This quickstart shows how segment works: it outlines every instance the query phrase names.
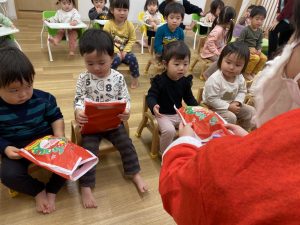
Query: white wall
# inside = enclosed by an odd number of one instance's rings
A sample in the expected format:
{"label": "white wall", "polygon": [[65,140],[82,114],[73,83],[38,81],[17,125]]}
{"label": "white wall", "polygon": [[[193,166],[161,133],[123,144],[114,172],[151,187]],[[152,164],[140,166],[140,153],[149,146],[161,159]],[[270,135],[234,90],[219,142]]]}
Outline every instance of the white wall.
{"label": "white wall", "polygon": [[15,8],[15,4],[13,0],[8,0],[6,4],[7,4],[8,13],[8,17],[11,19],[17,19],[16,11]]}

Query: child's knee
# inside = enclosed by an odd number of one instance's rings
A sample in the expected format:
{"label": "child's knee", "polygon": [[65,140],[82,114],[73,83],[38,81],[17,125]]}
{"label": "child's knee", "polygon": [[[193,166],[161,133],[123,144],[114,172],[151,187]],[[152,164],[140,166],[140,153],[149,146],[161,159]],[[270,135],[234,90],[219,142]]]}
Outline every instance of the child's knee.
{"label": "child's knee", "polygon": [[228,123],[235,124],[237,123],[237,118],[236,114],[235,114],[230,111],[229,110],[226,114],[226,118],[225,119]]}
{"label": "child's knee", "polygon": [[260,56],[255,54],[253,54],[252,56],[251,54],[250,61],[254,63],[258,63],[260,60]]}
{"label": "child's knee", "polygon": [[161,131],[162,135],[172,138],[174,138],[176,134],[176,130],[174,126],[170,127],[172,126],[168,127],[164,129]]}

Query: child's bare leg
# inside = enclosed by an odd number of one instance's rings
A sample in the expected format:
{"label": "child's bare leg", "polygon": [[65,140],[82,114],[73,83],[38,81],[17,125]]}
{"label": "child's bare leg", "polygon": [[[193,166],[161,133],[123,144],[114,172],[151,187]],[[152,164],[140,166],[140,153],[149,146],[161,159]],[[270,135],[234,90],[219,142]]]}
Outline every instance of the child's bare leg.
{"label": "child's bare leg", "polygon": [[81,193],[82,203],[84,208],[97,208],[97,205],[96,200],[93,195],[92,192],[92,191],[90,187],[81,187]]}
{"label": "child's bare leg", "polygon": [[50,213],[56,210],[55,203],[56,198],[56,194],[52,193],[47,193],[47,195],[49,206],[49,213]]}
{"label": "child's bare leg", "polygon": [[132,76],[131,83],[131,89],[134,89],[138,87],[139,85],[138,78],[133,78]]}
{"label": "child's bare leg", "polygon": [[137,187],[139,192],[143,193],[148,191],[148,187],[147,185],[141,176],[139,172],[137,173],[134,175],[133,174],[132,180],[135,184]]}
{"label": "child's bare leg", "polygon": [[45,214],[48,213],[50,213],[49,207],[49,203],[46,192],[44,189],[43,191],[42,191],[35,196],[36,206],[36,210],[39,212],[41,212]]}

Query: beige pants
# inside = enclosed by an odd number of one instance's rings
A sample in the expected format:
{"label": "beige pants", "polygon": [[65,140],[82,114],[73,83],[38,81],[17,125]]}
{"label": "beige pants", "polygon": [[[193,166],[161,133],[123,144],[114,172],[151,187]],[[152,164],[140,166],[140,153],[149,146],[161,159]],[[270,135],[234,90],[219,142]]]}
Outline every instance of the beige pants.
{"label": "beige pants", "polygon": [[172,143],[176,135],[176,127],[177,129],[181,120],[178,114],[171,115],[161,114],[164,116],[160,118],[156,117],[159,126],[160,134],[161,132],[160,139],[160,150],[162,154],[168,146]]}

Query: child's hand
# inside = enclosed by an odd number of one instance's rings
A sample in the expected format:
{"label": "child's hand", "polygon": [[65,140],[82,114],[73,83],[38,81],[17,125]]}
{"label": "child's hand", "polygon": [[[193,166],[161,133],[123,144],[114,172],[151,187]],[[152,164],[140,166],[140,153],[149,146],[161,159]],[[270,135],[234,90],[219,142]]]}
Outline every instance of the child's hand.
{"label": "child's hand", "polygon": [[21,151],[17,148],[13,146],[7,146],[4,151],[8,158],[16,160],[17,159],[23,158],[18,154],[18,152]]}
{"label": "child's hand", "polygon": [[250,49],[249,47],[250,54],[258,54],[256,52],[258,51],[254,48],[252,46]]}
{"label": "child's hand", "polygon": [[78,21],[74,20],[70,22],[71,27],[72,26],[76,26],[78,23]]}
{"label": "child's hand", "polygon": [[122,121],[127,121],[129,119],[130,115],[130,113],[128,109],[126,109],[123,113],[118,115],[118,116],[121,120]]}
{"label": "child's hand", "polygon": [[159,109],[160,107],[157,103],[153,108],[154,115],[159,118],[160,118],[163,116],[159,113]]}
{"label": "child's hand", "polygon": [[195,135],[194,131],[191,126],[190,124],[184,125],[183,125],[182,121],[179,125],[179,135],[180,137],[184,136],[188,136],[195,137]]}
{"label": "child's hand", "polygon": [[127,53],[127,52],[122,51],[121,54],[122,58],[120,59],[124,60]]}
{"label": "child's hand", "polygon": [[96,10],[98,14],[102,13],[103,10],[101,9],[103,8],[97,7]]}
{"label": "child's hand", "polygon": [[83,110],[76,110],[75,114],[75,118],[77,122],[78,122],[80,126],[82,126],[88,122],[88,118],[85,114]]}
{"label": "child's hand", "polygon": [[261,48],[260,50],[256,50],[257,54],[256,52],[257,55],[261,55]]}
{"label": "child's hand", "polygon": [[236,135],[239,136],[245,136],[249,133],[241,127],[237,125],[233,124],[224,124],[225,127]]}
{"label": "child's hand", "polygon": [[231,102],[229,106],[228,110],[234,113],[234,114],[238,114],[240,111],[240,103],[235,101],[233,102]]}

